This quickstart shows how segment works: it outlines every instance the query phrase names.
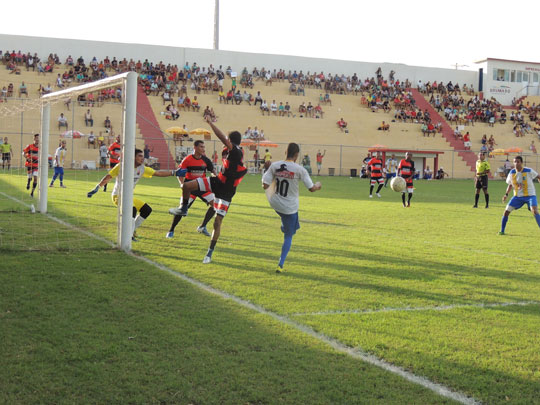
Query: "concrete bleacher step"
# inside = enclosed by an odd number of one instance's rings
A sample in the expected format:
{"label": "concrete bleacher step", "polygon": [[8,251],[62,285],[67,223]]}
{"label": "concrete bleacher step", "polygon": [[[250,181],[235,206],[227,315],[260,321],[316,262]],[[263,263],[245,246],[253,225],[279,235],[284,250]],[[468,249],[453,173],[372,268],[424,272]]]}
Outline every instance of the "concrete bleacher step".
{"label": "concrete bleacher step", "polygon": [[151,156],[158,158],[158,162],[160,163],[160,169],[171,169],[175,167],[175,162],[173,157],[170,152],[169,147],[164,137],[147,96],[141,86],[138,87],[137,102],[137,124],[143,137],[145,144],[147,144],[152,151]]}
{"label": "concrete bleacher step", "polygon": [[446,121],[431,105],[417,89],[410,89],[417,106],[423,111],[427,110],[429,112],[430,116],[434,122],[442,122],[442,133],[443,137],[458,154],[473,172],[476,168],[476,157],[473,151],[466,151],[463,141],[459,140],[454,137],[454,131]]}

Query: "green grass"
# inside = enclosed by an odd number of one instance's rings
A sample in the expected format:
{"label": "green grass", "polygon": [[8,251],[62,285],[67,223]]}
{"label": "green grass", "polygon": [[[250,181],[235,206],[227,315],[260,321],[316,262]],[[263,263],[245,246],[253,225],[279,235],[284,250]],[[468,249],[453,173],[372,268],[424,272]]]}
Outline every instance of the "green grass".
{"label": "green grass", "polygon": [[[141,241],[133,245],[135,252],[186,275],[306,325],[351,347],[358,347],[392,363],[487,403],[536,403],[540,397],[540,263],[535,250],[539,230],[531,214],[521,209],[510,216],[506,236],[498,236],[504,183],[490,182],[491,209],[472,209],[473,185],[471,181],[417,182],[411,209],[403,209],[399,195],[384,188],[382,199],[369,200],[367,181],[347,178],[322,178],[323,190],[316,193],[302,192],[300,208],[301,227],[294,239],[283,276],[274,273],[282,241],[278,218],[262,194],[259,176],[248,176],[242,183],[225,220],[211,265],[201,265],[209,240],[195,231],[206,209],[198,201],[178,226],[173,240],[163,238],[171,222],[167,209],[178,204],[179,191],[175,179],[144,179],[134,192],[155,210],[140,229]],[[112,402],[254,403],[443,403],[444,399],[378,369],[335,353],[323,344],[273,320],[207,294],[107,247],[101,242],[69,231],[40,215],[31,215],[18,204],[0,196],[0,249],[5,270],[1,272],[1,293],[2,341],[9,341],[1,362],[17,362],[17,371],[0,376],[8,384],[0,392],[10,402],[39,402],[41,398],[55,398],[51,402]],[[107,192],[87,200],[85,193],[97,182],[100,173],[68,172],[66,190],[51,188],[49,211],[56,217],[115,241],[116,213]],[[1,176],[0,190],[28,203],[23,175]],[[39,388],[22,384],[33,370],[41,378]],[[525,303],[529,304],[480,308],[476,304]],[[451,309],[428,310],[445,305],[460,305]],[[33,261],[47,264],[43,267],[27,265]],[[402,308],[425,308],[417,311],[398,311]]]}

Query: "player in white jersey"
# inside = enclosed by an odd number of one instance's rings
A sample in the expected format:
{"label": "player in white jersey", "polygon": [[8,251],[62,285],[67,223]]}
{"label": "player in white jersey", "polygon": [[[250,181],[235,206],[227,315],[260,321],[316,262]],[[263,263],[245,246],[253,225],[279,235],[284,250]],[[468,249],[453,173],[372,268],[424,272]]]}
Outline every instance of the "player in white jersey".
{"label": "player in white jersey", "polygon": [[283,270],[284,263],[292,244],[292,237],[300,227],[298,218],[299,200],[299,181],[302,181],[307,188],[312,192],[322,189],[320,182],[313,183],[306,169],[295,163],[298,157],[300,151],[299,146],[295,143],[290,143],[287,149],[286,160],[272,163],[262,178],[262,183],[263,187],[266,191],[270,204],[281,218],[282,225],[281,229],[284,234],[284,241],[282,246],[281,255],[276,272],[280,274]]}
{"label": "player in white jersey", "polygon": [[[150,178],[154,176],[161,177],[175,176],[180,177],[184,177],[186,173],[185,169],[169,170],[155,170],[144,165],[144,156],[143,151],[139,149],[135,149],[134,189],[138,181],[143,177]],[[112,178],[116,178],[115,185],[111,196],[115,206],[118,205],[119,184],[117,176],[119,175],[120,163],[116,164],[91,191],[87,193],[87,197],[90,198],[99,191],[100,187],[105,186]],[[148,204],[134,197],[133,202],[133,217],[134,219],[132,240],[136,241],[136,230],[151,213],[152,209]]]}
{"label": "player in white jersey", "polygon": [[67,188],[63,183],[65,157],[67,153],[66,145],[66,141],[62,140],[59,147],[55,151],[53,167],[54,165],[54,174],[51,182],[49,187],[53,187],[56,179],[59,175],[60,181],[60,188]]}
{"label": "player in white jersey", "polygon": [[386,174],[386,179],[383,187],[387,187],[387,183],[394,177],[396,177],[398,165],[398,163],[396,159],[394,154],[392,154],[391,157],[386,160],[386,166],[385,164]]}
{"label": "player in white jersey", "polygon": [[540,215],[538,211],[538,206],[534,183],[534,179],[540,179],[539,174],[532,169],[523,166],[523,160],[521,156],[517,156],[514,160],[514,168],[509,173],[506,181],[508,185],[506,192],[502,199],[505,202],[511,189],[514,189],[514,195],[506,207],[502,218],[501,229],[498,235],[504,235],[507,222],[509,216],[512,211],[521,208],[525,203],[533,214],[539,227],[540,227]]}

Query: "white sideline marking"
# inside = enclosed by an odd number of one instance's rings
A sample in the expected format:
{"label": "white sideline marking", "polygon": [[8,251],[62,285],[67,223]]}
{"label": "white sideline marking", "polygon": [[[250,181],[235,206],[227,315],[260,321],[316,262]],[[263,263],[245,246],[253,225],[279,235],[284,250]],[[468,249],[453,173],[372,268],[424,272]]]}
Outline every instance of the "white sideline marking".
{"label": "white sideline marking", "polygon": [[434,306],[414,307],[405,307],[397,308],[391,307],[376,309],[358,309],[344,310],[322,311],[307,313],[292,313],[291,316],[311,316],[324,315],[347,314],[367,314],[391,312],[423,311],[440,311],[464,308],[491,308],[513,306],[518,306],[539,305],[540,302],[536,301],[520,301],[516,302],[487,303],[469,304],[458,304]]}
{"label": "white sideline marking", "polygon": [[[358,348],[349,347],[335,339],[314,330],[310,327],[297,322],[291,319],[286,316],[277,314],[251,302],[217,289],[147,258],[130,252],[128,255],[154,266],[159,269],[185,281],[197,287],[202,290],[215,295],[221,298],[230,300],[246,308],[271,317],[278,321],[290,326],[322,342],[327,344],[336,350],[392,373],[398,375],[407,380],[430,390],[442,396],[467,405],[478,405],[482,403],[462,393],[454,391],[443,385],[431,381],[424,377],[416,375],[366,352]],[[111,246],[115,246],[115,244],[103,238],[88,231],[84,230],[55,217],[50,214],[46,214],[47,217],[67,227],[105,242]],[[25,206],[30,207],[30,205],[23,202],[2,192],[0,192],[3,195]]]}

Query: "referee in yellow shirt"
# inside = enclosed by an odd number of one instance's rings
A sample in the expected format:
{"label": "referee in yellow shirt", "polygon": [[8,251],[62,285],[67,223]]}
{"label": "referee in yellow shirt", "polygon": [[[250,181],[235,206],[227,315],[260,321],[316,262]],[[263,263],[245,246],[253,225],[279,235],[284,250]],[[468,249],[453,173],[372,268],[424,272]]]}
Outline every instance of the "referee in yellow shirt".
{"label": "referee in yellow shirt", "polygon": [[478,159],[476,163],[475,187],[476,189],[475,198],[475,202],[473,208],[478,208],[478,204],[480,193],[480,189],[482,189],[484,193],[485,197],[485,208],[489,208],[488,178],[490,171],[490,166],[489,162],[485,158],[485,153],[481,152],[478,155]]}

